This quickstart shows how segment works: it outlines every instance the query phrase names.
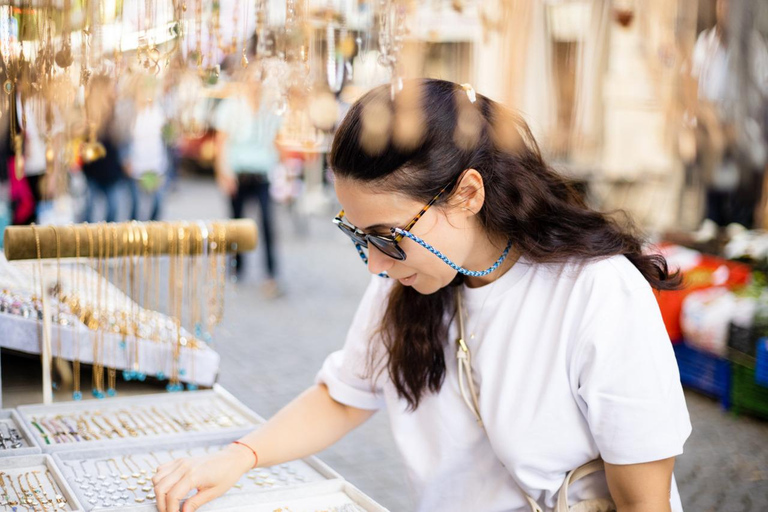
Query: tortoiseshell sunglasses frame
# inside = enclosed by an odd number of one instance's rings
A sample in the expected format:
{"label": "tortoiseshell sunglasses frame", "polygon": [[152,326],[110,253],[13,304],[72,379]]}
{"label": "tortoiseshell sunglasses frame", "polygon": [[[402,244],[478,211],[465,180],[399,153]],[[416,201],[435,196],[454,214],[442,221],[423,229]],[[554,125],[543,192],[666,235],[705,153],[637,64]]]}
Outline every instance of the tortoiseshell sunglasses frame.
{"label": "tortoiseshell sunglasses frame", "polygon": [[[368,248],[369,241],[379,250],[384,254],[398,261],[404,261],[406,258],[406,254],[398,244],[403,239],[403,235],[399,234],[395,234],[395,227],[390,229],[394,235],[378,235],[368,234],[353,225],[342,222],[345,213],[343,208],[332,221],[352,240],[366,265],[367,259],[362,252],[361,248]],[[402,231],[410,231],[418,221],[438,200],[448,189],[450,185],[446,185],[437,193],[405,227]],[[388,252],[391,250],[395,252]]]}

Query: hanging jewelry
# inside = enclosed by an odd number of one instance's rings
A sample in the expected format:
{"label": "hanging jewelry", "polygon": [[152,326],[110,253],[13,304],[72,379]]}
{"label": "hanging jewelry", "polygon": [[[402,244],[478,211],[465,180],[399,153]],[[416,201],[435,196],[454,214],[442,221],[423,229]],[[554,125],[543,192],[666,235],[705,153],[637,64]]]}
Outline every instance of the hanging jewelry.
{"label": "hanging jewelry", "polygon": [[[112,363],[108,368],[108,382],[107,395],[113,397],[117,395],[116,384],[116,377],[118,360],[117,353],[117,344],[113,342],[109,342]],[[116,224],[112,224],[113,246],[113,258],[117,261],[118,253],[117,233],[118,229]],[[107,282],[104,284],[108,286]]]}
{"label": "hanging jewelry", "polygon": [[54,495],[54,499],[56,500],[56,506],[59,508],[63,508],[66,506],[67,500],[63,495],[58,492],[58,487],[55,483],[51,475],[50,471],[46,470],[45,475],[49,482]]}
{"label": "hanging jewelry", "polygon": [[97,226],[98,249],[97,270],[96,275],[92,277],[96,280],[95,286],[96,290],[95,314],[96,316],[96,330],[94,335],[93,354],[92,396],[100,399],[105,397],[103,386],[103,367],[101,363],[102,354],[101,353],[102,333],[105,323],[106,315],[102,303],[102,277],[104,270],[104,227],[102,223]]}
{"label": "hanging jewelry", "polygon": [[139,297],[138,280],[139,268],[137,264],[137,260],[140,254],[141,246],[139,243],[141,239],[140,226],[139,222],[134,222],[130,225],[132,241],[131,241],[130,270],[130,299],[129,303],[130,309],[130,322],[131,330],[134,341],[134,364],[135,378],[140,381],[146,380],[146,373],[141,371],[139,354],[140,350],[139,322],[138,316],[139,308]]}
{"label": "hanging jewelry", "polygon": [[[62,312],[61,308],[62,300],[61,258],[61,243],[59,231],[53,224],[51,227],[54,233],[56,246],[56,282],[51,295],[57,299],[56,304],[57,342],[55,361],[55,367],[57,370],[63,366],[61,330],[62,322]],[[51,380],[53,389],[57,389],[58,385],[54,379],[55,372],[53,366],[51,369]]]}
{"label": "hanging jewelry", "polygon": [[80,233],[78,228],[74,226],[70,226],[74,233],[75,243],[75,262],[71,267],[71,277],[72,287],[69,304],[72,311],[77,317],[77,321],[73,327],[73,388],[73,400],[77,401],[82,399],[82,393],[80,389],[80,331],[81,325],[84,321],[82,300],[78,293],[82,293],[80,278],[80,258],[81,254],[80,241]]}
{"label": "hanging jewelry", "polygon": [[396,93],[402,90],[402,79],[399,68],[399,58],[405,38],[406,28],[405,20],[406,14],[406,7],[401,0],[379,0],[379,48],[380,52],[379,63],[390,69],[390,76],[391,98],[394,99]]}

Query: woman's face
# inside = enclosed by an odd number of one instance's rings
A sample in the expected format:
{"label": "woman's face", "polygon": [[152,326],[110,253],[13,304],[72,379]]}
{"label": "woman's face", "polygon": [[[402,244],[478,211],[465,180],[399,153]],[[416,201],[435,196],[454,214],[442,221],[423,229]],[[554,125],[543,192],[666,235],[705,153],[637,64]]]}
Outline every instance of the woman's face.
{"label": "woman's face", "polygon": [[[401,194],[390,192],[378,192],[371,187],[351,179],[337,178],[335,186],[337,196],[345,212],[345,221],[369,234],[389,235],[391,227],[405,227],[421,210],[426,204]],[[387,256],[370,244],[367,252],[369,260],[368,269],[374,275],[385,271],[391,277],[423,294],[431,294],[448,285],[455,277],[456,271],[421,246],[406,237],[398,243],[406,254],[406,261],[399,261]],[[463,266],[469,256],[476,233],[470,221],[472,216],[460,208],[449,206],[445,201],[439,206],[433,206],[418,220],[411,232],[441,252],[457,264]]]}

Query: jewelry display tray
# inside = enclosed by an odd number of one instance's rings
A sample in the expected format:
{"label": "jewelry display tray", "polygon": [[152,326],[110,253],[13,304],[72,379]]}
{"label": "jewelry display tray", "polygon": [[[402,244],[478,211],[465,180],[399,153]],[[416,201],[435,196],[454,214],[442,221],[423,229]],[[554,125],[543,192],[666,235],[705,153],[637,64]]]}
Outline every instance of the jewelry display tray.
{"label": "jewelry display tray", "polygon": [[[68,481],[74,482],[76,477],[72,474],[71,465],[77,469],[78,461],[87,461],[90,468],[98,467],[91,462],[96,459],[102,462],[106,459],[113,459],[119,461],[119,468],[125,467],[120,457],[127,455],[133,455],[137,457],[148,458],[150,452],[167,451],[180,452],[175,454],[179,458],[189,456],[184,451],[188,449],[199,449],[207,446],[216,447],[227,445],[240,437],[231,435],[223,436],[219,435],[206,438],[184,439],[161,443],[145,443],[89,449],[61,451],[53,454],[53,458],[62,473],[70,477]],[[343,481],[342,476],[315,457],[309,457],[278,466],[274,468],[286,468],[297,475],[301,475],[308,481],[291,483],[269,489],[257,488],[247,475],[256,471],[270,472],[273,468],[262,468],[250,471],[240,479],[241,488],[234,487],[224,495],[214,500],[214,508],[218,508],[220,503],[236,505],[243,503],[251,503],[256,497],[263,494],[286,493],[293,495],[293,491],[305,493],[304,488],[312,488],[324,489],[327,481]],[[157,510],[154,502],[132,503],[121,506],[105,507],[91,504],[84,492],[76,483],[71,483],[72,487],[86,511],[97,510],[141,512],[153,512]],[[160,461],[164,463],[171,459],[163,457]]]}
{"label": "jewelry display tray", "polygon": [[266,492],[261,494],[255,495],[224,496],[207,504],[200,508],[200,512],[273,512],[281,510],[285,512],[388,512],[388,510],[373,500],[351,484],[343,480],[335,480],[312,486],[308,486],[300,488]]}
{"label": "jewelry display tray", "polygon": [[40,454],[41,450],[36,441],[36,437],[32,433],[16,411],[11,409],[2,409],[0,412],[0,422],[5,423],[12,423],[14,428],[16,428],[23,439],[25,446],[14,449],[0,449],[0,458],[5,457],[11,457],[38,454]]}
{"label": "jewelry display tray", "polygon": [[[66,507],[57,510],[69,510],[75,512],[84,512],[84,509],[51,456],[42,454],[34,455],[12,457],[6,457],[0,460],[0,471],[7,472],[15,470],[30,468],[30,470],[36,466],[41,466],[46,468],[51,474],[62,495],[66,498],[67,502]],[[18,508],[24,508],[21,504]]]}
{"label": "jewelry display tray", "polygon": [[[221,386],[216,383],[211,390],[187,391],[180,393],[162,393],[95,400],[71,401],[46,405],[40,404],[19,406],[17,410],[28,431],[32,433],[37,444],[44,453],[53,453],[61,451],[80,450],[101,447],[118,447],[122,445],[134,445],[138,442],[147,442],[156,443],[170,441],[181,438],[192,439],[208,437],[212,435],[243,434],[253,430],[257,426],[264,423],[264,419],[243,404]],[[110,439],[51,444],[47,445],[31,423],[34,416],[48,417],[90,411],[111,411],[134,405],[152,405],[156,407],[165,407],[169,405],[211,399],[222,400],[226,406],[241,416],[248,424],[214,430],[162,433],[137,437],[123,437],[116,439]]]}

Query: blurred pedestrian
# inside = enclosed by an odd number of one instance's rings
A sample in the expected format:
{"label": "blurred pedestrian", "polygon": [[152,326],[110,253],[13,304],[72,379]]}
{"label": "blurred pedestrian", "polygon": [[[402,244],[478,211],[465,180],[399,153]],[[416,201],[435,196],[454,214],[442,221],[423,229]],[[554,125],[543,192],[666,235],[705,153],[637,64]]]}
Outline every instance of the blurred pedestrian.
{"label": "blurred pedestrian", "polygon": [[141,209],[142,197],[149,197],[152,202],[148,220],[159,220],[167,181],[168,153],[163,133],[166,122],[166,117],[157,98],[157,85],[152,77],[139,77],[134,100],[132,106],[132,118],[131,129],[123,160],[123,165],[129,178],[132,203],[130,218],[134,220],[142,220]]}
{"label": "blurred pedestrian", "polygon": [[[96,76],[90,83],[89,106],[90,119],[94,124],[94,140],[86,140],[84,147],[89,151],[81,151],[82,171],[86,179],[87,187],[86,204],[83,213],[83,220],[89,222],[104,220],[111,222],[117,221],[120,202],[127,183],[119,154],[120,138],[116,125],[115,108],[116,97],[114,87],[108,78]],[[101,196],[105,203],[105,219],[97,219],[94,214],[95,200]]]}
{"label": "blurred pedestrian", "polygon": [[[270,193],[270,172],[279,164],[279,153],[275,143],[282,119],[275,113],[269,98],[258,90],[241,90],[222,100],[216,112],[216,148],[215,171],[217,184],[230,201],[232,218],[242,218],[246,202],[253,199],[259,203],[261,218],[261,238],[263,242],[266,276],[263,291],[266,296],[273,297],[280,294],[277,279],[277,271],[275,258],[273,205]],[[236,276],[243,276],[243,258],[238,254],[235,261]]]}
{"label": "blurred pedestrian", "polygon": [[[768,93],[768,47],[757,30],[747,30],[743,33],[734,32],[733,6],[729,0],[716,0],[716,24],[699,35],[693,51],[692,74],[698,85],[698,138],[699,142],[697,164],[706,188],[706,218],[722,227],[734,222],[752,228],[756,206],[760,198],[765,155],[754,158],[754,149],[762,144],[762,137],[758,144],[742,144],[737,138],[747,135],[740,112],[762,111],[766,106],[763,99]],[[747,87],[743,79],[746,73],[750,87]]]}

